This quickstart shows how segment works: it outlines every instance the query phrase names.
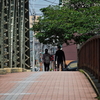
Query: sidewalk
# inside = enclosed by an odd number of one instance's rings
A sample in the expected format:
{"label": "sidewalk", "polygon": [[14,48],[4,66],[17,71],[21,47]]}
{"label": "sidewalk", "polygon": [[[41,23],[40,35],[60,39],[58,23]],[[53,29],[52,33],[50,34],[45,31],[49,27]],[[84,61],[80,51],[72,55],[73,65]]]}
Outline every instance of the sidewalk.
{"label": "sidewalk", "polygon": [[94,98],[97,96],[88,80],[83,73],[76,71],[70,72],[72,71],[67,72],[56,71],[52,72],[28,72],[16,73],[12,73],[4,75],[0,75],[0,100],[98,100]]}

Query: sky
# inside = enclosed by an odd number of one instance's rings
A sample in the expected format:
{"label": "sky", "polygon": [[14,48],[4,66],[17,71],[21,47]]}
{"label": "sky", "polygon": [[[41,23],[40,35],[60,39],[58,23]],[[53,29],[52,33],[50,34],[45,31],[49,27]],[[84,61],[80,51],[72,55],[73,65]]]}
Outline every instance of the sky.
{"label": "sky", "polygon": [[59,4],[59,0],[29,0],[29,5],[30,15],[35,15],[33,14],[38,15],[42,15],[41,11],[38,9],[44,8],[50,5],[58,5]]}

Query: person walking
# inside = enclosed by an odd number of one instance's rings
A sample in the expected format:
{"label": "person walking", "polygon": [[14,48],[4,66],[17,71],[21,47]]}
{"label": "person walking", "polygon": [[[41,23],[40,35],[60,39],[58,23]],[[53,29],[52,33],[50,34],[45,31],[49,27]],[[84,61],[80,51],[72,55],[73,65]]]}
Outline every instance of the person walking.
{"label": "person walking", "polygon": [[55,62],[57,62],[57,69],[59,72],[59,67],[61,64],[61,70],[63,70],[63,61],[65,64],[65,55],[63,50],[61,50],[61,46],[58,46],[58,50],[56,51],[55,58]]}
{"label": "person walking", "polygon": [[45,71],[49,71],[50,61],[50,57],[52,56],[48,53],[48,49],[45,49],[45,54],[44,52],[43,57],[44,69]]}

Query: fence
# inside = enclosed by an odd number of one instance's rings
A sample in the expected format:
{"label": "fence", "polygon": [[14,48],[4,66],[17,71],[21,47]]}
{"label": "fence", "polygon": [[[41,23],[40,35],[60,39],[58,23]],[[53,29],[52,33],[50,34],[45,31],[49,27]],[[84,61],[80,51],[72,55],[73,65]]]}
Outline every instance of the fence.
{"label": "fence", "polygon": [[93,37],[86,42],[80,49],[78,55],[79,63],[78,64],[79,68],[87,70],[92,74],[94,75],[97,80],[98,78],[98,82],[100,82],[100,35],[97,35]]}

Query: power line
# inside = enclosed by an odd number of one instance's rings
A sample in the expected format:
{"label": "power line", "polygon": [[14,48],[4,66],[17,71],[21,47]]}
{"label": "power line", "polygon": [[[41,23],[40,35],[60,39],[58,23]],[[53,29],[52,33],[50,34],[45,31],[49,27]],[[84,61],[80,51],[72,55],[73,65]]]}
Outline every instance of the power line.
{"label": "power line", "polygon": [[[43,6],[48,6],[48,5],[36,4],[31,4],[30,2],[30,5],[34,5]],[[55,4],[54,3],[54,5],[55,5]]]}
{"label": "power line", "polygon": [[54,2],[56,1],[56,0],[53,2],[47,0],[43,0],[50,3],[59,4]]}
{"label": "power line", "polygon": [[33,5],[44,6],[49,6],[47,5],[36,4],[31,4],[29,5]]}
{"label": "power line", "polygon": [[52,4],[54,4],[56,1],[57,0],[54,0]]}
{"label": "power line", "polygon": [[[49,4],[47,5],[37,4],[33,3],[35,4],[31,3],[33,1],[37,1],[35,0],[30,0],[30,3],[29,2],[30,7],[30,11],[31,15],[34,13],[36,14],[36,9],[38,9],[49,6]],[[59,3],[54,3],[57,1],[55,0],[53,2],[48,0],[43,0],[50,3],[53,3],[51,4],[50,5],[55,5],[56,4],[57,5]],[[42,15],[42,11],[41,14],[37,14],[38,15]]]}

